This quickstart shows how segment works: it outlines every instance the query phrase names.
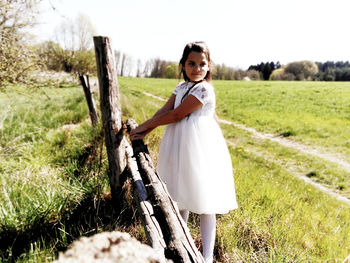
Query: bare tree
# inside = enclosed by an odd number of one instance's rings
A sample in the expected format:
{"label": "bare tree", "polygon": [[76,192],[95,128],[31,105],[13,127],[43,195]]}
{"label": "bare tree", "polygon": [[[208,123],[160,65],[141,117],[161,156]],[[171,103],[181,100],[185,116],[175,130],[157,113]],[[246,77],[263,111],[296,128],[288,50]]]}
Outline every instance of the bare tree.
{"label": "bare tree", "polygon": [[128,55],[127,55],[125,71],[126,76],[135,76],[136,74],[134,64],[134,60],[132,56]]}
{"label": "bare tree", "polygon": [[82,51],[86,51],[91,49],[93,45],[93,35],[95,35],[95,30],[89,17],[83,14],[79,14],[76,21],[76,35],[78,39],[78,50]]}
{"label": "bare tree", "polygon": [[114,52],[115,56],[115,60],[117,72],[117,74],[121,75],[120,74],[120,66],[121,60],[120,62],[121,58],[121,54],[122,55],[120,51],[115,50]]}
{"label": "bare tree", "polygon": [[135,75],[134,68],[133,58],[130,55],[123,53],[121,55],[120,75],[121,76],[128,76]]}
{"label": "bare tree", "polygon": [[121,67],[120,76],[124,76],[125,73],[124,73],[126,65],[126,54],[122,54],[121,65]]}
{"label": "bare tree", "polygon": [[56,28],[55,33],[55,42],[59,44],[63,49],[71,51],[75,50],[77,46],[75,39],[75,34],[76,34],[73,22],[72,20],[65,20]]}
{"label": "bare tree", "polygon": [[62,47],[66,50],[75,51],[87,51],[92,49],[93,43],[92,37],[95,33],[95,30],[89,17],[83,14],[79,14],[75,20],[66,19],[66,20],[62,22],[60,26],[56,28],[55,33],[56,42]]}
{"label": "bare tree", "polygon": [[136,77],[141,77],[142,69],[141,71],[142,65],[142,63],[140,59],[138,59],[137,62],[137,70]]}
{"label": "bare tree", "polygon": [[147,60],[144,66],[143,75],[147,77],[149,77],[151,73],[150,70],[151,72],[151,61],[149,60]]}

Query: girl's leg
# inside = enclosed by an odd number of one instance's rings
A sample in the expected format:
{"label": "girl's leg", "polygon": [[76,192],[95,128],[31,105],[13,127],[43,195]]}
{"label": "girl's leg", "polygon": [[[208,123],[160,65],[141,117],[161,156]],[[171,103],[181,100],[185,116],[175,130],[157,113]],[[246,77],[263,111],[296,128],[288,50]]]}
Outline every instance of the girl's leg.
{"label": "girl's leg", "polygon": [[200,217],[200,226],[202,239],[203,251],[203,256],[206,263],[212,263],[213,261],[213,252],[215,243],[216,225],[216,215],[214,214],[201,214]]}
{"label": "girl's leg", "polygon": [[187,224],[189,215],[189,211],[187,210],[181,210],[180,213],[185,223]]}

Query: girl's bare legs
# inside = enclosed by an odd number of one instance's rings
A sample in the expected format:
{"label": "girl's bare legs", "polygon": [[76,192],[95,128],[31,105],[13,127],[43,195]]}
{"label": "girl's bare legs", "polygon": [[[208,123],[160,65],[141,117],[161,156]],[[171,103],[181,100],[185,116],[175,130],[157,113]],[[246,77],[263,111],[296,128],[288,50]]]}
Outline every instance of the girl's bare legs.
{"label": "girl's bare legs", "polygon": [[215,243],[216,225],[216,215],[214,214],[201,214],[200,217],[200,226],[202,239],[203,251],[203,256],[206,263],[212,263],[213,261],[213,252]]}
{"label": "girl's bare legs", "polygon": [[181,210],[180,213],[185,223],[187,224],[189,215],[189,211],[187,210]]}

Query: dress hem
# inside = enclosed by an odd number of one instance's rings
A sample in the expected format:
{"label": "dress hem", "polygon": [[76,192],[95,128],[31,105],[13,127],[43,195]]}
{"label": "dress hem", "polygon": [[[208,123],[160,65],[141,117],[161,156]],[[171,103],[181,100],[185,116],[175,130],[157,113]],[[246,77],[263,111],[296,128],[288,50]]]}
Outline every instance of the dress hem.
{"label": "dress hem", "polygon": [[199,212],[191,209],[181,208],[181,209],[179,208],[180,212],[182,210],[190,211],[189,212],[197,214],[225,214],[229,213],[229,212],[237,209],[239,207],[237,206],[233,207],[235,208],[231,208],[224,210],[215,211],[211,210],[203,211]]}

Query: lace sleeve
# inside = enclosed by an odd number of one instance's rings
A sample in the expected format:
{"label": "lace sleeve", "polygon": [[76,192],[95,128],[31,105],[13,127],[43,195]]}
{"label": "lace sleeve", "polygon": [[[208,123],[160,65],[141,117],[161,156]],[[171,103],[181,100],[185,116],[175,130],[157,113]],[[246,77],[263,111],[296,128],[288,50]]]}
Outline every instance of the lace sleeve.
{"label": "lace sleeve", "polygon": [[209,97],[208,88],[203,85],[199,85],[197,86],[196,86],[190,91],[190,95],[191,94],[197,98],[203,105],[207,103],[209,99]]}
{"label": "lace sleeve", "polygon": [[184,82],[182,82],[178,84],[174,90],[173,93],[175,96],[178,92],[178,91]]}

